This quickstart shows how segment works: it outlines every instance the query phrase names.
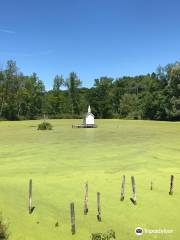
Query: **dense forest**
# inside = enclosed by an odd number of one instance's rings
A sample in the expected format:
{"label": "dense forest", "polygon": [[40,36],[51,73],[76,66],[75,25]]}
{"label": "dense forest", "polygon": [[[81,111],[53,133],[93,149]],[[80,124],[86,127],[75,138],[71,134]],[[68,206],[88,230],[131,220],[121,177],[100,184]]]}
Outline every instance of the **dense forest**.
{"label": "dense forest", "polygon": [[115,118],[138,119],[164,120],[175,121],[180,120],[180,61],[163,67],[158,67],[156,71],[150,74],[131,77],[127,76],[114,79],[106,76],[94,80],[94,85],[90,88],[86,88],[82,86],[82,82],[75,72],[71,72],[66,79],[61,75],[56,75],[53,80],[52,90],[46,91],[43,81],[39,79],[36,72],[29,76],[24,75],[18,68],[15,61],[8,60],[5,69],[0,69],[0,119],[15,120],[42,118],[44,114],[50,118],[82,118],[83,114],[87,111],[87,107],[90,103],[93,112],[96,118]]}

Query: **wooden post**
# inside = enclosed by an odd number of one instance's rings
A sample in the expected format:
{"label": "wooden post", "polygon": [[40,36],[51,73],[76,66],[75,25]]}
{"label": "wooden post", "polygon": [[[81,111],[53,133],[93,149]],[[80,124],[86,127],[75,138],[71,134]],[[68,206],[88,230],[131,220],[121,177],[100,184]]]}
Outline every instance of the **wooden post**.
{"label": "wooden post", "polygon": [[150,190],[153,190],[153,182],[151,180]]}
{"label": "wooden post", "polygon": [[102,221],[101,212],[100,199],[100,192],[97,192],[97,212],[98,210],[97,218],[100,223]]}
{"label": "wooden post", "polygon": [[169,195],[173,195],[174,179],[174,175],[171,175],[170,180],[170,188]]}
{"label": "wooden post", "polygon": [[85,185],[85,190],[84,203],[84,215],[87,215],[88,211],[88,182],[86,182]]}
{"label": "wooden post", "polygon": [[71,203],[70,206],[71,221],[71,231],[73,235],[74,235],[76,231],[75,226],[75,212],[74,203]]}
{"label": "wooden post", "polygon": [[136,193],[135,184],[135,180],[134,176],[131,176],[132,187],[133,195],[131,199],[130,197],[130,199],[135,206],[137,204],[136,197]]}
{"label": "wooden post", "polygon": [[33,207],[32,206],[32,179],[30,179],[29,182],[29,214],[33,213],[32,212]]}
{"label": "wooden post", "polygon": [[123,175],[122,181],[121,192],[121,196],[120,200],[123,201],[125,196],[125,175]]}

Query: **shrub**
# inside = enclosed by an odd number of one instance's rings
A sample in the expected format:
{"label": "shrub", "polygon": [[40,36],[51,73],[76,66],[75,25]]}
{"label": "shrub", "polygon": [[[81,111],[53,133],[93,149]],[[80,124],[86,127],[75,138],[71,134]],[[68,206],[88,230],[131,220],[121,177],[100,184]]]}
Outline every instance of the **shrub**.
{"label": "shrub", "polygon": [[45,121],[41,123],[38,125],[38,130],[52,130],[52,126],[49,122],[45,122]]}
{"label": "shrub", "polygon": [[116,239],[115,234],[116,233],[112,230],[107,231],[109,232],[103,233],[92,233],[91,238],[91,240],[115,240]]}
{"label": "shrub", "polygon": [[7,233],[8,228],[7,224],[4,223],[1,214],[0,217],[0,240],[7,240],[9,237],[8,231]]}

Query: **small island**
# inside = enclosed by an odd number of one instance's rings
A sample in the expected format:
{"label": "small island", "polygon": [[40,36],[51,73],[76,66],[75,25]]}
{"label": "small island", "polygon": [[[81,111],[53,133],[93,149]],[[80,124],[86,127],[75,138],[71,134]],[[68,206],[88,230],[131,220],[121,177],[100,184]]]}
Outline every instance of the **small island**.
{"label": "small island", "polygon": [[88,111],[85,115],[83,121],[83,122],[84,123],[75,125],[73,123],[72,128],[97,128],[97,124],[96,126],[94,119],[94,115],[92,114],[90,105],[89,104]]}

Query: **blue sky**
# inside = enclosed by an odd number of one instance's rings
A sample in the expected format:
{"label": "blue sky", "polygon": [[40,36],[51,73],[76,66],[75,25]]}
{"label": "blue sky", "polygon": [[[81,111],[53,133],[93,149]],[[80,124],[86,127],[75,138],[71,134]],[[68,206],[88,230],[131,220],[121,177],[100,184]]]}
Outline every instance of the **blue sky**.
{"label": "blue sky", "polygon": [[6,60],[11,59],[16,60],[19,68],[25,74],[37,73],[40,79],[44,81],[47,89],[51,89],[53,78],[56,74],[62,74],[65,78],[70,71],[75,71],[83,82],[83,86],[92,86],[95,78],[102,76],[106,76],[119,77],[125,75],[135,75],[155,71],[158,65],[165,65],[180,59],[180,0],[148,0],[69,0],[33,0],[29,1],[25,0],[1,0],[0,28],[0,66],[5,67]]}

